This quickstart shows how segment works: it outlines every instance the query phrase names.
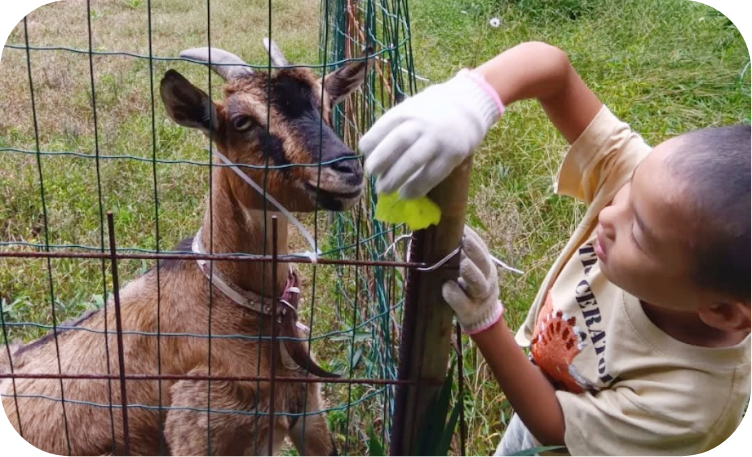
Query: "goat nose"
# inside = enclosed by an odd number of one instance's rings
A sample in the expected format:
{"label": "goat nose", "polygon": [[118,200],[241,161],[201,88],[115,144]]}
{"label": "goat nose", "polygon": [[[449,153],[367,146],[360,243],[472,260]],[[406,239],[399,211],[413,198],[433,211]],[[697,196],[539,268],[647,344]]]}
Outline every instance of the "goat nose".
{"label": "goat nose", "polygon": [[357,159],[341,159],[343,160],[338,160],[332,163],[330,167],[339,173],[345,174],[349,174],[358,176],[362,175],[362,168],[359,163]]}
{"label": "goat nose", "polygon": [[341,180],[348,185],[353,186],[361,186],[364,178],[362,166],[357,159],[344,159],[333,162],[330,166],[331,169],[339,175]]}

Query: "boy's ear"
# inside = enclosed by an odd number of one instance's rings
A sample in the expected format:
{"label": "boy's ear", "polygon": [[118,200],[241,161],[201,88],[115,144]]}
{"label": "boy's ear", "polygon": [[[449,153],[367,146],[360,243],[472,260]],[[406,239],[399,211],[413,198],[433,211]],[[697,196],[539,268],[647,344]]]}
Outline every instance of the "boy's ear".
{"label": "boy's ear", "polygon": [[728,331],[749,331],[752,320],[751,318],[750,303],[734,301],[732,302],[725,302],[717,303],[707,306],[700,307],[699,314],[701,320],[711,327],[721,330]]}
{"label": "boy's ear", "polygon": [[[331,99],[333,106],[341,101],[348,95],[360,87],[364,82],[367,74],[373,66],[373,58],[366,58],[374,51],[369,47],[361,56],[360,60],[348,62],[343,66],[334,72],[327,75],[324,79],[324,87]],[[317,82],[322,83],[321,79]]]}
{"label": "boy's ear", "polygon": [[180,125],[199,129],[208,135],[210,126],[214,132],[220,127],[216,107],[207,94],[193,85],[175,70],[168,70],[161,81],[160,86],[160,93],[163,103],[170,118]]}

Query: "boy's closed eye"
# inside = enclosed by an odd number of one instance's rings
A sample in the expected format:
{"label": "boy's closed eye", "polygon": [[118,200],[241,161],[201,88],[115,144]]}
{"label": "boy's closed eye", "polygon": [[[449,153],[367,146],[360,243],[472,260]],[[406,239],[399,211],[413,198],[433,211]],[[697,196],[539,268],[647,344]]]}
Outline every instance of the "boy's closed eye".
{"label": "boy's closed eye", "polygon": [[634,228],[636,217],[632,222],[630,228],[630,236],[631,240],[639,250],[645,252],[641,245],[640,244],[637,240],[634,232]]}
{"label": "boy's closed eye", "polygon": [[[646,249],[646,245],[655,247],[656,240],[658,240],[653,231],[648,227],[642,214],[638,207],[639,205],[643,210],[647,210],[651,207],[650,200],[646,200],[647,198],[643,192],[635,192],[635,178],[637,171],[642,168],[642,164],[636,167],[627,184],[630,186],[629,193],[629,205],[632,215],[630,230],[630,236],[631,240],[641,251],[647,255],[651,252]],[[638,200],[637,194],[642,194],[642,200]],[[645,178],[644,175],[641,175],[643,182]],[[640,205],[636,204],[640,201]],[[639,234],[635,233],[639,230]]]}
{"label": "boy's closed eye", "polygon": [[636,169],[636,167],[630,178],[625,185],[630,186],[630,208],[633,216],[630,225],[630,238],[632,243],[639,249],[644,252],[645,252],[641,245],[637,240],[635,233],[635,224],[637,223],[639,227],[640,223],[632,201],[632,194],[631,189],[632,183]]}

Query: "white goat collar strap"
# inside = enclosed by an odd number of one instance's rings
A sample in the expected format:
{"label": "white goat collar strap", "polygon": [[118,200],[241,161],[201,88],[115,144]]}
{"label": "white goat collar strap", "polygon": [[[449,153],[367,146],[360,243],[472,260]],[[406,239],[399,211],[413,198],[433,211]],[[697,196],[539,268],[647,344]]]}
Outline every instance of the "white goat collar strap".
{"label": "white goat collar strap", "polygon": [[[260,314],[267,315],[272,315],[272,299],[266,299],[260,294],[242,289],[228,280],[224,279],[222,274],[217,269],[211,270],[211,261],[196,259],[199,268],[217,289],[237,304]],[[290,266],[287,282],[282,296],[276,300],[284,306],[277,307],[277,314],[280,321],[287,312],[297,313],[297,306],[300,291],[298,287],[298,277],[294,269]],[[192,252],[198,254],[205,254],[201,241],[202,230],[199,230],[192,241]]]}

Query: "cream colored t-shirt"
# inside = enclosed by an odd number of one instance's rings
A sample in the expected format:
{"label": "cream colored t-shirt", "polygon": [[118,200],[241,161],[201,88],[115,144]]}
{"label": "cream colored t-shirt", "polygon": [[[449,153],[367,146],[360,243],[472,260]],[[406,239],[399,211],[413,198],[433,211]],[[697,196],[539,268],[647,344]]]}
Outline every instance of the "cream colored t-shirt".
{"label": "cream colored t-shirt", "polygon": [[523,326],[515,336],[519,344],[530,347],[535,362],[555,383],[566,423],[565,444],[572,455],[696,454],[710,449],[721,443],[737,429],[750,394],[750,337],[734,347],[715,349],[692,346],[673,339],[656,327],[645,315],[638,299],[612,284],[601,273],[593,247],[598,214],[630,178],[634,168],[650,153],[650,147],[604,106],[588,127],[573,144],[559,171],[557,192],[584,201],[589,207],[581,223],[547,275]]}

